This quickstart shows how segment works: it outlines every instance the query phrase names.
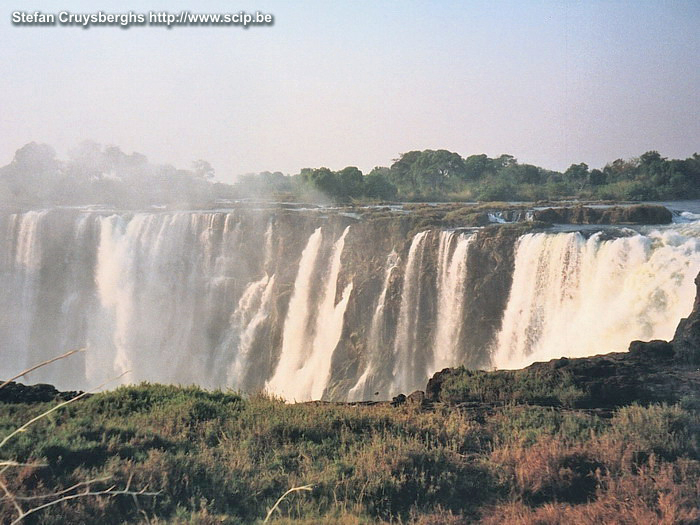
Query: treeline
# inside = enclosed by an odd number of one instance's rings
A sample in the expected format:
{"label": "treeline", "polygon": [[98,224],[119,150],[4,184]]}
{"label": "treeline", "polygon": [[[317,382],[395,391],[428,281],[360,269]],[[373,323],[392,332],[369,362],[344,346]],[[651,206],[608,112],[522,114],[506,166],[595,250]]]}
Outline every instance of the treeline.
{"label": "treeline", "polygon": [[357,167],[349,166],[337,172],[324,167],[314,169],[305,167],[298,175],[288,176],[278,172],[265,172],[245,175],[233,187],[233,195],[246,197],[263,196],[283,197],[290,196],[307,201],[318,201],[331,200],[339,202],[366,200],[392,201],[402,198],[396,185],[392,183],[388,175],[388,168],[377,167],[365,176]]}
{"label": "treeline", "polygon": [[293,176],[273,171],[246,175],[233,185],[214,182],[214,169],[204,160],[195,161],[189,169],[179,169],[169,165],[154,165],[140,153],[125,154],[118,147],[86,142],[70,153],[68,160],[59,160],[51,146],[32,142],[19,149],[10,164],[0,168],[0,204],[15,206],[83,205],[91,204],[130,208],[158,205],[194,206],[208,204],[219,198],[248,198],[294,199],[307,202],[420,201],[531,201],[566,198],[640,201],[700,198],[700,157],[697,153],[684,160],[663,158],[657,151],[649,151],[637,158],[613,161],[601,169],[591,169],[585,163],[573,164],[563,173],[524,163],[507,154],[492,158],[484,154],[463,157],[447,150],[410,151],[401,155],[388,167],[376,167],[366,174],[352,165],[336,172],[326,168],[305,168]]}
{"label": "treeline", "polygon": [[235,186],[236,192],[251,195],[291,194],[297,197],[309,197],[315,191],[335,201],[369,200],[397,200],[422,201],[467,200],[489,201],[500,200],[517,200],[530,201],[568,198],[641,201],[652,200],[700,198],[700,157],[697,153],[684,160],[663,158],[657,151],[649,151],[636,158],[627,160],[619,159],[607,164],[603,169],[590,169],[586,163],[573,164],[564,172],[553,171],[530,164],[520,163],[513,156],[505,154],[493,159],[483,154],[463,158],[457,153],[444,150],[426,150],[405,152],[389,167],[376,167],[365,176],[357,167],[347,167],[337,172],[324,167],[315,169],[305,168],[299,174],[291,176],[268,172],[246,176]]}
{"label": "treeline", "polygon": [[190,205],[211,202],[219,192],[224,191],[224,186],[213,182],[214,171],[207,161],[196,161],[190,170],[177,169],[171,165],[152,165],[144,155],[137,153],[127,154],[114,146],[104,146],[91,142],[85,142],[70,153],[68,160],[59,160],[51,146],[32,142],[19,149],[10,163],[0,169],[0,204],[25,207],[57,205],[104,205],[127,208],[169,204]]}

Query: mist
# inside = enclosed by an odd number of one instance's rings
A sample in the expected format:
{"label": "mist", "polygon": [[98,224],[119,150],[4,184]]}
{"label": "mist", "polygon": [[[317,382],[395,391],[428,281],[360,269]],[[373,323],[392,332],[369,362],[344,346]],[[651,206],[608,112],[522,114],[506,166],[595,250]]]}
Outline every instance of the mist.
{"label": "mist", "polygon": [[87,140],[69,152],[68,159],[64,160],[57,158],[56,152],[50,145],[31,142],[17,150],[11,162],[0,169],[0,206],[12,208],[30,208],[54,206],[74,206],[95,205],[126,209],[135,209],[159,205],[167,205],[175,207],[197,207],[211,202],[216,198],[217,186],[214,182],[214,168],[205,160],[194,161],[189,169],[182,169],[166,164],[161,165],[150,163],[146,156],[136,152],[128,154],[116,146],[106,146]]}

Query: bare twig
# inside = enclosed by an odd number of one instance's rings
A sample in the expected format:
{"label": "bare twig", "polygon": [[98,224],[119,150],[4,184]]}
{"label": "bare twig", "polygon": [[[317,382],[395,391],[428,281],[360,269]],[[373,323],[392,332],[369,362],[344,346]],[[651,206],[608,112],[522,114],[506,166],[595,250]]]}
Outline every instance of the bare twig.
{"label": "bare twig", "polygon": [[[94,483],[107,481],[113,478],[111,475],[103,478],[97,478],[82,482],[80,482],[70,487],[60,491],[34,496],[21,496],[13,495],[15,500],[20,501],[27,501],[47,499],[62,496],[79,488],[89,486]],[[5,495],[1,500],[9,499],[9,497]]]}
{"label": "bare twig", "polygon": [[9,467],[30,467],[35,468],[48,466],[47,464],[39,463],[21,463],[10,460],[2,460],[0,463],[0,467],[4,467],[0,472],[1,473],[5,471]]}
{"label": "bare twig", "polygon": [[[11,467],[42,467],[47,465],[36,463],[21,463],[11,460],[0,460],[0,488],[4,494],[0,501],[10,500],[17,513],[17,517],[10,524],[16,525],[30,515],[53,505],[79,498],[93,496],[107,496],[130,495],[137,502],[137,496],[158,496],[160,492],[148,492],[146,487],[138,491],[130,490],[132,476],[130,476],[124,488],[117,490],[115,484],[103,490],[92,490],[92,484],[109,481],[113,477],[96,478],[78,483],[68,488],[52,493],[33,496],[17,496],[8,488],[2,475]],[[0,449],[13,437],[25,431],[30,426],[53,412],[90,394],[101,389],[108,384],[119,379],[129,372],[129,370],[89,391],[81,393],[66,401],[62,402],[28,421],[5,437],[0,443]],[[85,349],[71,350],[64,354],[45,361],[25,370],[19,374],[0,384],[0,389],[17,379],[39,368],[72,355]],[[47,500],[51,500],[25,511],[20,502]]]}
{"label": "bare twig", "polygon": [[37,369],[52,363],[59,360],[66,358],[76,353],[85,351],[85,348],[71,350],[61,355],[47,360],[40,363],[21,372],[17,375],[0,384],[0,389],[5,387],[12,382]]}
{"label": "bare twig", "polygon": [[18,512],[20,516],[24,514],[23,508],[20,506],[15,497],[10,491],[2,479],[0,479],[0,487],[6,495],[6,498],[10,500],[13,505]]}
{"label": "bare twig", "polygon": [[15,520],[11,522],[11,525],[15,525],[31,514],[57,504],[79,498],[93,496],[106,496],[129,495],[134,497],[139,496],[157,496],[161,492],[148,492],[144,489],[137,491],[133,491],[129,490],[129,483],[125,488],[120,490],[115,490],[114,486],[104,490],[96,491],[91,491],[88,485],[84,491],[74,494],[66,495],[50,501],[46,503],[22,512],[19,515]]}
{"label": "bare twig", "polygon": [[313,485],[309,484],[311,485],[307,485],[296,487],[291,488],[284,493],[276,502],[273,507],[269,510],[265,519],[264,519],[263,523],[267,523],[272,514],[283,500],[286,496],[293,492],[298,491],[313,491]]}

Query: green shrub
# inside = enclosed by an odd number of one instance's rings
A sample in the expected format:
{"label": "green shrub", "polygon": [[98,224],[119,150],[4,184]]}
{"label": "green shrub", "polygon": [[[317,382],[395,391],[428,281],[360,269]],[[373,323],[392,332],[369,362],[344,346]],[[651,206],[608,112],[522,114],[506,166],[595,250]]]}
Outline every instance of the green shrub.
{"label": "green shrub", "polygon": [[460,367],[456,373],[448,376],[442,386],[440,397],[442,401],[453,404],[464,402],[507,403],[526,403],[553,406],[576,407],[585,400],[585,393],[575,386],[569,373],[561,370],[523,369],[525,370],[487,372],[479,370],[468,370]]}
{"label": "green shrub", "polygon": [[683,455],[697,458],[700,451],[699,437],[700,423],[698,416],[694,415],[678,406],[659,405],[643,406],[634,404],[617,410],[612,420],[608,433],[610,437],[630,448],[645,455],[654,454],[664,459],[671,460]]}

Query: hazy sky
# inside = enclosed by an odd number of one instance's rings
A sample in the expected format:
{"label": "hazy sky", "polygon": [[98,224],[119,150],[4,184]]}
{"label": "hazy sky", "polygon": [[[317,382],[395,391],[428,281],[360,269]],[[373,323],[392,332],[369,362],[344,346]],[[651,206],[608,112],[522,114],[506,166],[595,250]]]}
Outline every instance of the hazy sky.
{"label": "hazy sky", "polygon": [[[244,1],[54,2],[0,1],[0,166],[10,162],[16,149],[33,140],[53,145],[61,156],[85,139],[144,153],[153,161],[187,167],[199,157],[212,163],[220,180],[231,181],[236,174],[266,170],[293,173],[304,167],[356,165],[366,172],[376,165],[389,165],[400,153],[415,149],[444,148],[466,155],[510,153],[522,161],[560,170],[580,161],[597,168],[618,157],[628,158],[656,148],[666,157],[685,158],[700,148],[700,1],[434,1]],[[115,27],[19,27],[11,24],[12,10],[28,9],[51,13],[181,11],[231,13],[241,11],[273,13],[274,26],[245,29],[238,27],[135,27],[125,30]]]}

